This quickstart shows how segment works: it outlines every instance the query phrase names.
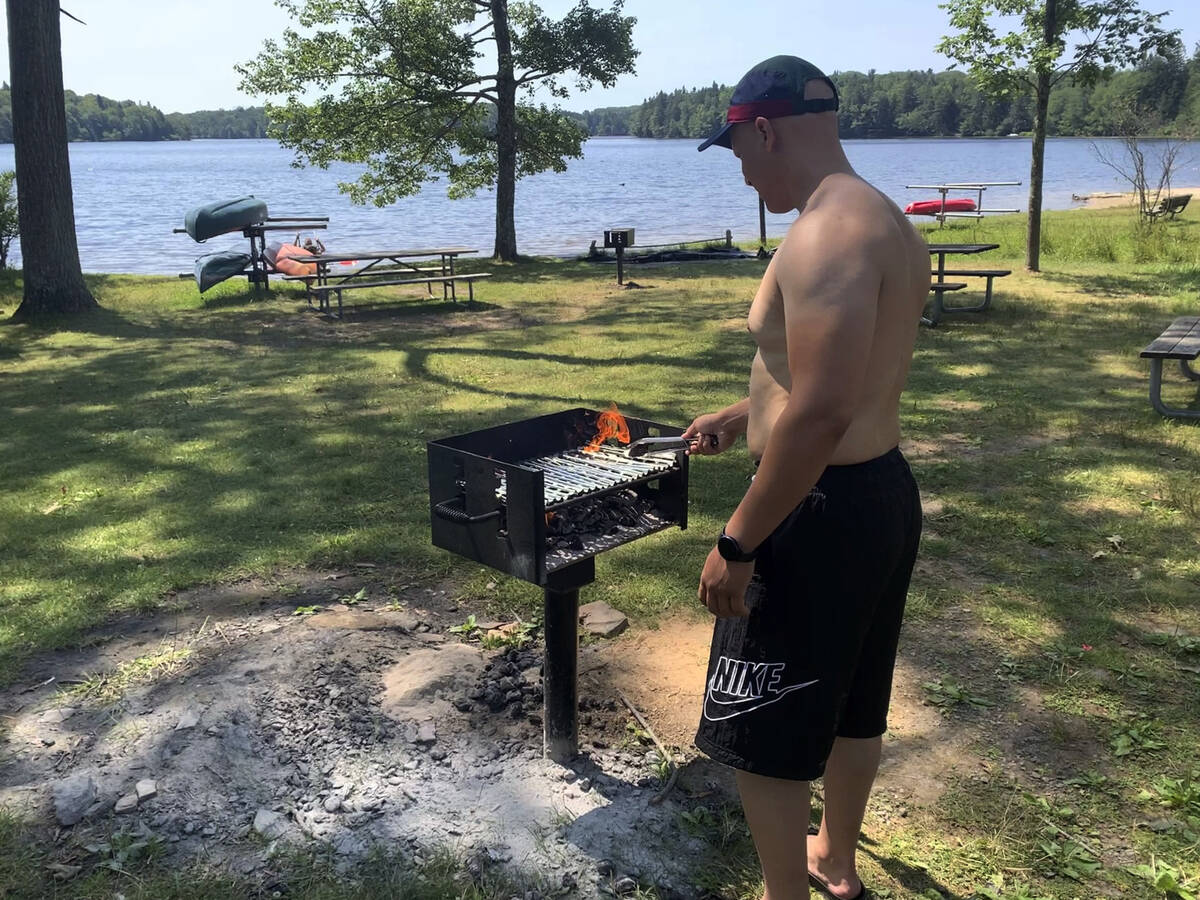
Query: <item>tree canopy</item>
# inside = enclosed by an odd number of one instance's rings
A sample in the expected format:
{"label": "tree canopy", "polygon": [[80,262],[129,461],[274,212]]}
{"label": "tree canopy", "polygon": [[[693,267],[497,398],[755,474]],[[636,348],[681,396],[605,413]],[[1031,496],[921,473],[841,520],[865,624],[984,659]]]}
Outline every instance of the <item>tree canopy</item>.
{"label": "tree canopy", "polygon": [[239,67],[244,91],[266,98],[271,135],[296,152],[297,163],[327,167],[337,160],[365,166],[358,180],[340,185],[354,201],[389,204],[445,176],[452,198],[493,186],[497,187],[496,256],[507,260],[517,256],[513,213],[516,179],[546,170],[564,171],[567,158],[580,156],[585,130],[563,111],[532,99],[540,87],[557,101],[597,83],[610,87],[620,75],[633,71],[632,18],[622,15],[622,0],[605,12],[581,0],[561,20],[550,19],[535,3],[503,0],[276,0],[303,30],[287,29],[279,41],[268,40],[259,56]]}
{"label": "tree canopy", "polygon": [[1161,55],[1178,42],[1178,32],[1166,31],[1160,23],[1166,14],[1142,11],[1137,0],[949,0],[941,6],[948,11],[952,33],[944,37],[936,49],[965,66],[979,89],[992,98],[1031,97],[1033,101],[1033,133],[1026,256],[1026,268],[1036,271],[1039,267],[1044,144],[1048,129],[1049,103],[1054,89],[1069,77],[1087,86],[1152,54]]}

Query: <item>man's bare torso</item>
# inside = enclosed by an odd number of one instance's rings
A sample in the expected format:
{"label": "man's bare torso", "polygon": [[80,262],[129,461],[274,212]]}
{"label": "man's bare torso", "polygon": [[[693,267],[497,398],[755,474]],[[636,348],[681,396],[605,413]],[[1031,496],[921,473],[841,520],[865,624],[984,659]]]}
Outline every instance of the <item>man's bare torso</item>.
{"label": "man's bare torso", "polygon": [[[850,425],[830,460],[830,465],[851,464],[875,458],[899,444],[899,400],[907,378],[920,315],[928,293],[930,270],[928,251],[924,240],[893,203],[861,179],[841,174],[822,186],[796,221],[772,258],[750,309],[748,326],[758,346],[750,377],[750,408],[747,437],[750,452],[757,460],[762,454],[772,427],[787,402],[790,385],[783,293],[777,277],[781,261],[800,262],[789,258],[789,239],[800,230],[821,227],[822,218],[838,206],[838,215],[869,217],[870,229],[878,229],[883,252],[873,251],[871,262],[882,271],[873,338],[870,347],[846,348],[846,352],[868,354],[865,389]],[[861,246],[828,246],[828,253],[848,266],[868,264]]]}

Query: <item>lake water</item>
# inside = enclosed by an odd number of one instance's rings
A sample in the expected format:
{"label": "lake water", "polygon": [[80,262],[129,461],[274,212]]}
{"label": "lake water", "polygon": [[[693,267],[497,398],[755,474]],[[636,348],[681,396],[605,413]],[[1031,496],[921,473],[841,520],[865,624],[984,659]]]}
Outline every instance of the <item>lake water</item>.
{"label": "lake water", "polygon": [[[246,245],[239,236],[222,236],[200,247],[183,234],[172,234],[190,207],[250,193],[266,200],[272,215],[329,215],[331,222],[323,239],[331,250],[344,251],[453,244],[472,246],[489,255],[494,241],[494,198],[490,192],[456,202],[446,198],[444,184],[430,184],[422,193],[385,208],[353,206],[336,184],[356,178],[357,167],[342,164],[326,170],[292,168],[292,153],[266,140],[200,140],[174,143],[77,143],[70,149],[80,255],[84,271],[173,274],[190,270],[198,253]],[[636,227],[638,245],[719,236],[727,229],[749,241],[758,234],[757,195],[743,183],[735,157],[718,147],[698,154],[696,141],[660,141],[620,137],[589,139],[582,159],[572,161],[565,174],[546,173],[518,182],[516,220],[519,251],[530,254],[561,255],[580,253],[609,226]],[[874,140],[846,141],[848,155],[858,172],[903,206],[912,200],[937,198],[934,192],[905,190],[906,184],[975,181],[1022,181],[1021,187],[988,189],[984,207],[1026,209],[1030,141],[1024,138]],[[1073,194],[1128,189],[1097,157],[1087,139],[1050,139],[1046,151],[1045,208],[1071,208]],[[1200,154],[1191,152],[1174,180],[1179,185],[1200,185]],[[768,215],[768,234],[782,235],[791,217]],[[0,167],[13,167],[13,146],[0,146]],[[1100,142],[1116,151],[1116,141]]]}

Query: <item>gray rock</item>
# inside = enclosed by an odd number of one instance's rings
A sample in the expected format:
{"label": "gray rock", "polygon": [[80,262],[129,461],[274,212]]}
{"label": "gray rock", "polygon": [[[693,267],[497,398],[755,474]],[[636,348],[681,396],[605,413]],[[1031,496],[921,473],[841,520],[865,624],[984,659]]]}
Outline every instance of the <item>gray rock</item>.
{"label": "gray rock", "polygon": [[597,873],[603,877],[607,877],[613,874],[614,869],[613,864],[610,860],[602,859],[597,864]]}
{"label": "gray rock", "polygon": [[283,814],[266,809],[261,808],[256,812],[253,822],[253,830],[268,840],[274,840],[283,834],[287,828],[287,819]]}
{"label": "gray rock", "polygon": [[54,784],[52,791],[53,802],[56,818],[60,825],[69,826],[78,823],[96,800],[98,791],[96,783],[90,775],[79,774],[62,780]]}
{"label": "gray rock", "polygon": [[366,843],[360,838],[351,833],[346,832],[339,836],[333,843],[333,847],[338,854],[346,856],[359,856],[365,853],[366,849]]}
{"label": "gray rock", "polygon": [[638,884],[633,878],[626,876],[617,880],[614,886],[614,891],[619,895],[625,895],[633,893],[638,889]]}
{"label": "gray rock", "polygon": [[433,722],[425,722],[420,725],[418,731],[416,742],[421,743],[430,744],[436,742],[436,730]]}
{"label": "gray rock", "polygon": [[176,731],[185,731],[194,729],[198,726],[200,719],[200,711],[193,707],[189,707],[182,714],[175,728]]}
{"label": "gray rock", "polygon": [[140,803],[153,798],[157,795],[157,785],[155,780],[151,779],[143,779],[136,782],[135,791],[138,802]]}
{"label": "gray rock", "polygon": [[117,800],[113,811],[118,815],[135,811],[138,806],[138,798],[136,792],[130,792]]}
{"label": "gray rock", "polygon": [[326,798],[323,804],[323,807],[326,812],[334,813],[340,810],[342,806],[342,801],[341,797],[335,794]]}
{"label": "gray rock", "polygon": [[626,629],[629,623],[626,616],[603,601],[594,601],[581,607],[579,611],[581,622],[585,630],[592,634],[605,638],[617,636]]}
{"label": "gray rock", "polygon": [[57,725],[62,723],[68,719],[76,713],[76,708],[68,707],[58,707],[60,708],[51,709],[42,714],[40,718],[41,723],[47,725]]}

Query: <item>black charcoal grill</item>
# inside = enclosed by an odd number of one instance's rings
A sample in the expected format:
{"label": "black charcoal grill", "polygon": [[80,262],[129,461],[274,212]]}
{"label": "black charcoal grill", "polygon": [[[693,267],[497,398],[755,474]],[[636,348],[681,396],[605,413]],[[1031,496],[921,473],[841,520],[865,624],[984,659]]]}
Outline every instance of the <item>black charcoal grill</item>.
{"label": "black charcoal grill", "polygon": [[[652,452],[633,460],[620,445],[608,442],[591,452],[584,450],[595,437],[600,412],[579,408],[429,442],[427,448],[433,544],[543,587],[545,607],[544,710],[545,751],[553,760],[566,761],[577,751],[576,688],[579,588],[595,580],[594,555],[672,526],[687,528],[688,456],[681,450]],[[626,416],[630,439],[681,435],[682,429]]]}

